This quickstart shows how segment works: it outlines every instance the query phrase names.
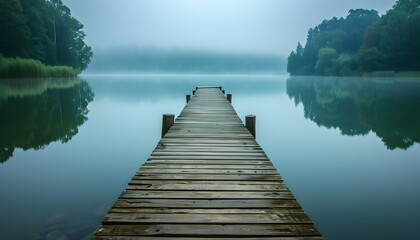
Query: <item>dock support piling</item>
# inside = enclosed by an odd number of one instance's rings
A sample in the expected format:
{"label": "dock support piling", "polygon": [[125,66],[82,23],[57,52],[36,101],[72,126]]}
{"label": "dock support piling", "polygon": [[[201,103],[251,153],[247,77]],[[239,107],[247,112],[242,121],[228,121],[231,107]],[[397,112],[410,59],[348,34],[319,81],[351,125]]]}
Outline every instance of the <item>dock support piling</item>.
{"label": "dock support piling", "polygon": [[160,136],[164,137],[165,135],[174,124],[175,115],[173,114],[164,114],[162,120],[162,135]]}
{"label": "dock support piling", "polygon": [[232,102],[232,94],[227,94],[227,99],[231,104]]}
{"label": "dock support piling", "polygon": [[186,103],[188,103],[191,99],[191,95],[186,95]]}
{"label": "dock support piling", "polygon": [[225,94],[225,90],[222,90],[222,93]]}
{"label": "dock support piling", "polygon": [[246,118],[246,127],[253,136],[255,140],[256,137],[256,116],[254,115],[247,115]]}
{"label": "dock support piling", "polygon": [[196,91],[197,90],[193,90],[192,93],[192,95],[195,95]]}

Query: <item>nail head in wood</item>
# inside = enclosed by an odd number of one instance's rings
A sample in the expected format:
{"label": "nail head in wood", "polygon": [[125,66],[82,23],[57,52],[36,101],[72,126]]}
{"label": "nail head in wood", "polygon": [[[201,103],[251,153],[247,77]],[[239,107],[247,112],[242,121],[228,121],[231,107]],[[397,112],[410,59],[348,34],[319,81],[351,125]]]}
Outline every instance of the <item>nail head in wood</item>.
{"label": "nail head in wood", "polygon": [[246,118],[246,127],[253,136],[255,140],[256,137],[256,116],[254,115],[247,115]]}
{"label": "nail head in wood", "polygon": [[174,124],[174,120],[175,116],[174,114],[164,114],[162,120],[162,135],[160,136],[164,137],[164,136]]}

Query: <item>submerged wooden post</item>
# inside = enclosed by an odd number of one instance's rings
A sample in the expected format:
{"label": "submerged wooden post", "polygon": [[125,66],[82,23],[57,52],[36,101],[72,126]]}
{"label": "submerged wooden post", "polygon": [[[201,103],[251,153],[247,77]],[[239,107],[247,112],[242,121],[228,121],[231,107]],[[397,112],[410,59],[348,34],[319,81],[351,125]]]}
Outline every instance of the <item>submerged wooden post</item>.
{"label": "submerged wooden post", "polygon": [[191,99],[191,95],[186,95],[186,103],[188,103]]}
{"label": "submerged wooden post", "polygon": [[174,121],[175,115],[173,114],[164,114],[162,120],[162,137],[168,132],[171,127],[172,126],[174,125]]}
{"label": "submerged wooden post", "polygon": [[232,94],[227,94],[227,99],[231,104],[232,102]]}
{"label": "submerged wooden post", "polygon": [[255,140],[256,137],[256,116],[254,115],[247,115],[246,118],[246,127],[253,136]]}

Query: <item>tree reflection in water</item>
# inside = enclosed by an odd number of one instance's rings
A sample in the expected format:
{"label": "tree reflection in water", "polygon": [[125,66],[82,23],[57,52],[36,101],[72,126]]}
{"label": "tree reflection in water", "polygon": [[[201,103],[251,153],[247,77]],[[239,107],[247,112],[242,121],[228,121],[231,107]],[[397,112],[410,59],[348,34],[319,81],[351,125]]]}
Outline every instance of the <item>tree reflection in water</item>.
{"label": "tree reflection in water", "polygon": [[14,149],[19,148],[24,150],[33,149],[40,149],[55,141],[67,142],[78,133],[78,129],[87,119],[88,110],[87,106],[93,99],[94,95],[89,85],[85,82],[78,79],[27,80],[17,79],[19,80],[1,80],[0,86],[0,162],[4,162],[13,156]]}
{"label": "tree reflection in water", "polygon": [[364,135],[372,131],[380,138],[389,149],[406,149],[416,143],[420,143],[420,84],[418,79],[390,78],[359,78],[319,77],[292,77],[287,80],[287,94],[297,105],[302,103],[304,108],[304,117],[313,121],[319,126],[324,126],[328,128],[338,128],[343,135]]}

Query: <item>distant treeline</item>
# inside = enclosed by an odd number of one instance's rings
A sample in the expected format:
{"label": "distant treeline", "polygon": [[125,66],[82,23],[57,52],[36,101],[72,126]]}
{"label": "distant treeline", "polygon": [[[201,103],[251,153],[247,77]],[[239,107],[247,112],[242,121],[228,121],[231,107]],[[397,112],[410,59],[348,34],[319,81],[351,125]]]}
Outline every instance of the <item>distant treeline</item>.
{"label": "distant treeline", "polygon": [[[59,0],[0,0],[0,54],[7,58],[9,62],[16,57],[27,59],[32,59],[40,61],[43,65],[58,66],[56,65],[68,66],[78,70],[84,70],[88,65],[92,56],[91,48],[84,43],[85,34],[83,30],[83,26],[78,20],[71,16],[71,11]],[[22,72],[26,69],[20,69]]]}
{"label": "distant treeline", "polygon": [[319,25],[309,30],[306,43],[304,47],[299,43],[296,49],[288,57],[287,71],[292,75],[356,76],[377,71],[420,71],[420,0],[398,0],[391,10],[384,15],[380,17],[377,11],[360,9],[350,10],[346,18],[334,18],[330,20],[325,20]]}
{"label": "distant treeline", "polygon": [[285,59],[281,57],[270,55],[231,53],[222,53],[206,51],[170,49],[169,50],[159,49],[152,47],[125,47],[105,51],[95,50],[95,56],[87,71],[96,73],[107,72],[128,72],[137,73],[141,72],[148,73],[242,73],[285,73]]}

